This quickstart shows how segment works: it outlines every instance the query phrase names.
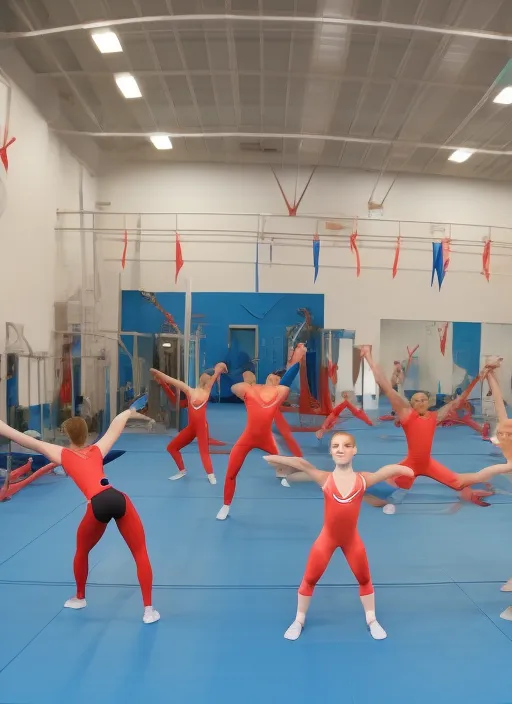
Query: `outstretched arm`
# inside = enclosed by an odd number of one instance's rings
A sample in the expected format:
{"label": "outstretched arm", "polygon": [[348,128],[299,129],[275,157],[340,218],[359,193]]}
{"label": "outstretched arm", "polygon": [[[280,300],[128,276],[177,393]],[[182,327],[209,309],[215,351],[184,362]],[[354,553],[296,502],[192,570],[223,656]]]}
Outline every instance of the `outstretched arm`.
{"label": "outstretched arm", "polygon": [[401,476],[414,477],[414,473],[413,470],[406,466],[395,464],[387,465],[372,473],[366,471],[364,475],[368,488],[378,483],[387,481],[396,476]]}
{"label": "outstretched arm", "polygon": [[227,373],[227,366],[223,363],[217,363],[214,368],[214,372],[209,381],[207,387],[210,391],[214,385],[217,380],[222,373]]}
{"label": "outstretched arm", "polygon": [[508,420],[508,416],[499,383],[495,375],[494,371],[490,371],[487,376],[488,383],[491,390],[498,419],[498,422],[501,423]]}
{"label": "outstretched arm", "polygon": [[128,420],[138,416],[137,412],[129,409],[122,412],[116,416],[105,433],[95,444],[100,450],[104,458],[111,449],[123,431]]}
{"label": "outstretched arm", "polygon": [[482,372],[480,372],[472,381],[460,396],[441,407],[437,412],[437,422],[443,421],[449,413],[458,408],[465,402],[476,385],[482,381]]}
{"label": "outstretched arm", "polygon": [[36,452],[45,456],[53,463],[60,465],[61,463],[62,447],[33,438],[12,428],[1,420],[0,423],[0,435],[5,437],[32,451]]}
{"label": "outstretched arm", "polygon": [[292,457],[288,457],[277,455],[263,456],[263,459],[276,469],[288,468],[295,471],[307,474],[311,479],[321,486],[323,486],[327,480],[330,473],[325,471],[319,470],[306,460],[302,458]]}
{"label": "outstretched arm", "polygon": [[191,388],[184,382],[169,376],[151,367],[150,372],[157,381],[159,380],[167,384],[169,384],[181,390],[188,396],[191,392]]}
{"label": "outstretched arm", "polygon": [[393,409],[397,414],[400,420],[406,417],[411,411],[411,407],[407,400],[402,397],[395,391],[386,375],[380,366],[375,363],[372,357],[370,347],[368,346],[361,346],[361,356],[366,359],[374,375],[376,381],[389,400]]}

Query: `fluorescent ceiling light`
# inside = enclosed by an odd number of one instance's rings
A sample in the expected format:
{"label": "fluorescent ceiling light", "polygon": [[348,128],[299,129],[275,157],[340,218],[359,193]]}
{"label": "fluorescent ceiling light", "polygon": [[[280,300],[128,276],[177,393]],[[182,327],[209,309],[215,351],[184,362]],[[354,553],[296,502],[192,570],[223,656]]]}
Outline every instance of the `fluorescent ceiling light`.
{"label": "fluorescent ceiling light", "polygon": [[91,35],[94,42],[101,53],[115,53],[122,52],[123,50],[118,37],[116,33],[109,30],[105,30],[103,31],[93,32]]}
{"label": "fluorescent ceiling light", "polygon": [[497,94],[493,100],[493,102],[499,104],[504,105],[508,105],[512,104],[512,86],[508,86],[502,90]]}
{"label": "fluorescent ceiling light", "polygon": [[167,150],[172,149],[172,143],[168,135],[151,135],[150,139],[154,146],[159,150]]}
{"label": "fluorescent ceiling light", "polygon": [[125,98],[130,99],[143,97],[142,96],[141,92],[136,80],[131,74],[127,73],[121,74],[115,74],[115,80],[119,89]]}
{"label": "fluorescent ceiling light", "polygon": [[473,154],[473,150],[465,149],[459,149],[450,154],[449,160],[458,163],[462,163],[468,160]]}
{"label": "fluorescent ceiling light", "polygon": [[170,348],[171,347],[171,343],[167,342],[164,342],[162,345],[162,347],[166,348]]}

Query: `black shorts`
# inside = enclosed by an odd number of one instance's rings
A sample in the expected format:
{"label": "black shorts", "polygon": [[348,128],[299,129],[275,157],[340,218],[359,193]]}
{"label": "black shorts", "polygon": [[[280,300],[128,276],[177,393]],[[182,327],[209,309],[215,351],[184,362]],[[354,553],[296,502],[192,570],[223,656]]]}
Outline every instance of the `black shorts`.
{"label": "black shorts", "polygon": [[126,512],[126,497],[119,491],[111,487],[95,495],[91,500],[91,506],[95,519],[102,523],[107,523],[112,519],[118,520],[124,516]]}

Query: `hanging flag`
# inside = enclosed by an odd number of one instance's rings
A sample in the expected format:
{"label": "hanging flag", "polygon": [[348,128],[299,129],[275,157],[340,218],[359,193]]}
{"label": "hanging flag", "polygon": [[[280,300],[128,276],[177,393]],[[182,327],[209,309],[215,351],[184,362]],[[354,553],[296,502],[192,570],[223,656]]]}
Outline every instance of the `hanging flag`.
{"label": "hanging flag", "polygon": [[438,332],[440,339],[440,349],[443,356],[445,355],[448,327],[449,323],[447,322],[438,327]]}
{"label": "hanging flag", "polygon": [[360,275],[360,257],[357,245],[357,236],[358,238],[357,225],[354,230],[350,237],[350,250],[355,254],[356,260],[356,276],[359,277]]}
{"label": "hanging flag", "polygon": [[122,268],[123,269],[125,268],[128,240],[128,234],[126,228],[124,231],[124,244],[121,262]]}
{"label": "hanging flag", "polygon": [[444,238],[442,241],[443,268],[443,273],[446,273],[450,262],[451,242],[451,238]]}
{"label": "hanging flag", "polygon": [[0,148],[0,159],[5,169],[6,173],[8,172],[8,165],[9,167],[8,160],[7,150],[17,139],[14,137],[7,141],[7,134],[4,134],[4,140],[2,145]]}
{"label": "hanging flag", "polygon": [[400,251],[401,235],[399,234],[397,238],[397,240],[394,259],[392,274],[392,275],[393,280],[396,276],[398,269]]}
{"label": "hanging flag", "polygon": [[183,266],[184,262],[183,260],[180,239],[178,232],[176,230],[175,237],[175,243],[176,241],[175,250],[175,283],[177,282],[178,276],[180,271]]}
{"label": "hanging flag", "polygon": [[315,233],[313,240],[313,254],[314,276],[314,281],[315,283],[318,275],[319,267],[320,243],[320,241],[318,233]]}
{"label": "hanging flag", "polygon": [[483,270],[482,273],[489,283],[490,279],[490,272],[491,250],[491,241],[490,239],[485,242],[483,251],[482,260],[482,266]]}
{"label": "hanging flag", "polygon": [[433,257],[432,268],[431,287],[433,284],[435,275],[436,273],[440,291],[443,281],[444,277],[444,273],[443,250],[441,242],[433,242],[432,245]]}

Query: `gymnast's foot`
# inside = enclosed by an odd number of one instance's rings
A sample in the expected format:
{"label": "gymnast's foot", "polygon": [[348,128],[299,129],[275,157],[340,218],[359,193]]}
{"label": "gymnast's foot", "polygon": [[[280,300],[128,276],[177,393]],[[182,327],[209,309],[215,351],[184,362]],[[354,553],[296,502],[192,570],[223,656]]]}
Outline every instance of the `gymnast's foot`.
{"label": "gymnast's foot", "polygon": [[208,476],[208,480],[211,485],[216,485],[217,483],[217,481],[215,476],[213,473],[206,475]]}
{"label": "gymnast's foot", "polygon": [[284,636],[285,639],[294,641],[298,639],[300,636],[303,628],[303,624],[302,624],[296,619],[290,626],[285,633]]}
{"label": "gymnast's foot", "polygon": [[511,578],[501,587],[501,591],[506,592],[512,592],[512,578]]}
{"label": "gymnast's foot", "polygon": [[158,611],[151,606],[147,606],[144,610],[143,621],[146,624],[154,623],[160,620],[160,615]]}
{"label": "gymnast's foot", "polygon": [[281,485],[286,488],[291,488],[289,483],[287,479],[285,478],[284,477],[281,481]]}
{"label": "gymnast's foot", "polygon": [[177,480],[183,477],[187,474],[187,471],[185,470],[179,470],[178,473],[169,477],[169,480]]}
{"label": "gymnast's foot", "polygon": [[388,503],[383,508],[383,513],[388,514],[386,515],[391,515],[395,514],[396,510],[396,506],[394,504]]}
{"label": "gymnast's foot", "polygon": [[512,621],[512,606],[506,609],[500,614],[500,618],[501,618],[508,621]]}
{"label": "gymnast's foot", "polygon": [[81,599],[74,597],[67,600],[64,605],[64,608],[69,608],[77,610],[80,609],[84,608],[88,605],[85,598]]}
{"label": "gymnast's foot", "polygon": [[222,507],[216,516],[217,520],[224,520],[228,517],[230,509],[230,505],[223,505]]}
{"label": "gymnast's foot", "polygon": [[369,630],[372,637],[377,640],[381,640],[387,638],[387,634],[380,624],[379,624],[377,620],[374,620],[367,624]]}
{"label": "gymnast's foot", "polygon": [[469,487],[467,487],[460,492],[461,498],[467,501],[483,507],[487,507],[491,506],[491,504],[482,500],[484,496],[485,497],[492,496],[494,492],[490,491],[473,490]]}

